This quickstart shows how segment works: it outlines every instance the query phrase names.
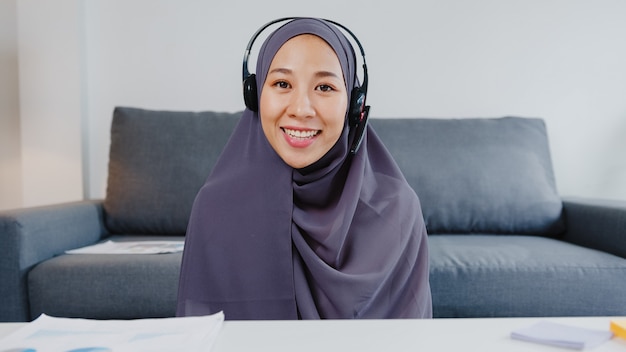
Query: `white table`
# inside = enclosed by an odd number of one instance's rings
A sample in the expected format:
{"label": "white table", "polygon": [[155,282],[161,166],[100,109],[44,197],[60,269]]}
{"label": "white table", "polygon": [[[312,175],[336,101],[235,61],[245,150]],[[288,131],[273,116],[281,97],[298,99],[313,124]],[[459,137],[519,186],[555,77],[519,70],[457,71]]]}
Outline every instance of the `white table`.
{"label": "white table", "polygon": [[[339,351],[343,352],[392,351],[479,351],[483,352],[494,351],[500,352],[511,351],[569,351],[566,349],[513,340],[509,336],[512,330],[529,326],[536,322],[543,320],[594,329],[608,330],[610,319],[626,319],[626,318],[592,317],[582,318],[513,318],[467,319],[403,320],[336,320],[312,321],[226,321],[223,326],[212,352],[253,351],[270,351],[274,352],[287,351],[311,351],[322,352]],[[615,337],[610,341],[590,351],[596,352],[617,351],[626,351],[626,340]],[[16,330],[24,324],[3,322],[0,326],[0,338]]]}

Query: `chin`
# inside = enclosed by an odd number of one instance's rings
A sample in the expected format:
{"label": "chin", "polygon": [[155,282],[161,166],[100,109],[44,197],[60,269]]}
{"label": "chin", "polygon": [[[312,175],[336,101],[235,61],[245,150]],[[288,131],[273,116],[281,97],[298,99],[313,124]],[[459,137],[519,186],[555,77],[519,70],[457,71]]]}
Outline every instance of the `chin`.
{"label": "chin", "polygon": [[303,159],[296,156],[293,156],[289,157],[282,157],[283,160],[286,164],[295,169],[300,169],[309,166],[315,162],[314,160],[312,161]]}
{"label": "chin", "polygon": [[285,161],[289,166],[295,169],[301,169],[306,167],[312,164],[313,163],[305,163],[299,162],[295,163],[293,162],[289,162]]}

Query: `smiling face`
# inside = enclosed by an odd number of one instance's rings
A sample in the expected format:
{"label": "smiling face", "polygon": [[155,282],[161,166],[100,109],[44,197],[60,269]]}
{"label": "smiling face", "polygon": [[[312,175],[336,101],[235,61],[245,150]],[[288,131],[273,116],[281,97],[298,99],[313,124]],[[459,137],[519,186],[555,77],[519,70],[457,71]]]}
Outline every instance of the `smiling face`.
{"label": "smiling face", "polygon": [[324,40],[314,35],[306,34],[294,37],[283,44],[273,59],[261,92],[259,110],[263,131],[271,146],[288,165],[297,169],[308,166],[317,161],[329,151],[339,138],[343,130],[348,102],[346,87],[340,63],[335,52]]}

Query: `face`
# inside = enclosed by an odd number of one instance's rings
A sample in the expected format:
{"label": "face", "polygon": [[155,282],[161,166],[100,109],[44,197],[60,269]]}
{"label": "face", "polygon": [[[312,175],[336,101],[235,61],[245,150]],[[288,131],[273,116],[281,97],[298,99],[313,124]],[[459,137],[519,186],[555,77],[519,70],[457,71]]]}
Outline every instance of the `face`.
{"label": "face", "polygon": [[314,35],[304,34],[288,40],[277,52],[270,66],[267,77],[261,92],[259,110],[263,131],[271,146],[286,163],[294,168],[302,168],[310,165],[318,160],[329,151],[339,138],[343,130],[348,101],[346,88],[340,63],[333,49],[322,39]]}

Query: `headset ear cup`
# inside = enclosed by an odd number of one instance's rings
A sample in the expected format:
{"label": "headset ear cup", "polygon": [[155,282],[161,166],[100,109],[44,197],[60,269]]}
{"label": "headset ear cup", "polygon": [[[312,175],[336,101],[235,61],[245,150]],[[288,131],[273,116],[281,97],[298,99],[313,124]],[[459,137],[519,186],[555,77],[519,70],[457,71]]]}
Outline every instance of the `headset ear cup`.
{"label": "headset ear cup", "polygon": [[247,108],[255,112],[259,111],[258,110],[258,103],[257,92],[256,79],[255,74],[251,74],[244,80],[243,85],[243,91],[244,101]]}
{"label": "headset ear cup", "polygon": [[365,94],[360,87],[355,87],[352,92],[351,97],[349,117],[350,122],[351,126],[356,126],[360,122],[362,113],[364,109],[365,101]]}

